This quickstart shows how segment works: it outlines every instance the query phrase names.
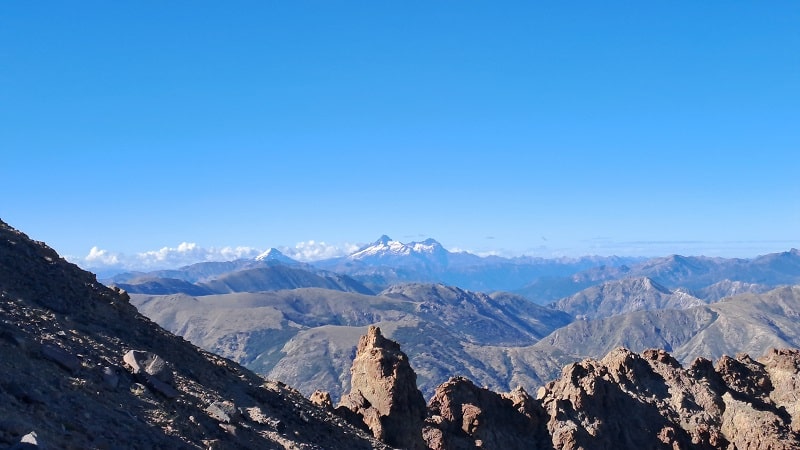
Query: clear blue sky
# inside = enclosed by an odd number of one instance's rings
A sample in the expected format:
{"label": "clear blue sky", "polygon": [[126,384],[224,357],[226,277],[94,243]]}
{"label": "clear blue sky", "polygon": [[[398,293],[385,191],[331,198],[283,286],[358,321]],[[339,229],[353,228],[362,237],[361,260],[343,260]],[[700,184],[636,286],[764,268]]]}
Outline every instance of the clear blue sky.
{"label": "clear blue sky", "polygon": [[362,243],[386,234],[403,241],[432,236],[450,248],[532,254],[713,254],[747,257],[800,245],[800,2],[499,2],[477,1],[40,2],[10,1],[0,3],[0,218],[67,255],[86,255],[92,247],[131,254],[192,241],[200,246],[290,246],[310,239],[332,243]]}

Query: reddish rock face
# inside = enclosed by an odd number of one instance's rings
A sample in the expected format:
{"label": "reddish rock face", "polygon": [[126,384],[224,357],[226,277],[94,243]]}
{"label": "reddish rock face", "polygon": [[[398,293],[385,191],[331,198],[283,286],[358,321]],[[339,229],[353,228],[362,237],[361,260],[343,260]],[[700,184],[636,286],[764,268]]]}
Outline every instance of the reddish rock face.
{"label": "reddish rock face", "polygon": [[383,337],[378,328],[372,327],[361,339],[352,369],[352,392],[344,397],[336,412],[367,427],[378,438],[394,447],[416,449],[429,448],[435,450],[492,448],[513,449],[634,449],[650,448],[681,449],[793,449],[800,448],[800,401],[800,350],[774,350],[757,361],[746,355],[721,358],[715,366],[711,361],[699,358],[687,370],[665,350],[646,350],[641,355],[620,347],[599,360],[588,359],[565,367],[558,379],[539,389],[534,400],[522,388],[503,395],[478,386],[464,377],[454,377],[437,388],[427,408],[427,418],[421,395],[415,385],[415,376],[398,344]]}
{"label": "reddish rock face", "polygon": [[735,358],[723,357],[714,369],[708,360],[699,360],[687,371],[664,351],[647,351],[640,355],[618,348],[599,361],[587,360],[567,366],[559,379],[540,390],[539,397],[548,416],[547,431],[551,436],[552,446],[558,449],[713,448],[783,449],[798,448],[797,422],[798,374],[800,370],[800,353],[796,350],[772,351],[760,363],[745,355],[739,355]]}
{"label": "reddish rock face", "polygon": [[424,434],[427,445],[434,450],[480,448],[514,449],[519,448],[542,448],[538,443],[547,436],[540,424],[541,408],[524,390],[518,389],[508,394],[499,394],[484,388],[479,388],[466,378],[454,377],[437,388],[429,404],[429,416],[426,422]]}
{"label": "reddish rock face", "polygon": [[416,375],[409,364],[407,356],[400,349],[399,344],[383,337],[378,327],[370,326],[366,335],[360,338],[356,354],[351,371],[351,392],[342,398],[340,405],[359,415],[375,436],[390,445],[401,448],[412,449],[426,449],[422,436],[422,428],[426,413],[425,400],[416,385]]}

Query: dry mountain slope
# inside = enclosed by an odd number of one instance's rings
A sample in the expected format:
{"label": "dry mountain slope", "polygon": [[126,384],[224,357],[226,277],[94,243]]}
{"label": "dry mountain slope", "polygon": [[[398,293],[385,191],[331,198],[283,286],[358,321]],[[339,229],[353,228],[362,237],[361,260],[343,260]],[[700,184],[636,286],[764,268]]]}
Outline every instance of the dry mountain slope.
{"label": "dry mountain slope", "polygon": [[306,400],[299,393],[280,384],[263,379],[235,363],[203,351],[157,326],[128,303],[128,296],[99,284],[94,276],[69,263],[44,244],[32,240],[0,221],[0,362],[3,376],[0,380],[0,447],[35,439],[41,448],[87,449],[98,448],[154,449],[159,448],[382,448],[383,445]]}
{"label": "dry mountain slope", "polygon": [[[314,269],[309,266],[287,265],[272,261],[266,266],[260,267],[268,262],[261,261],[253,261],[242,267],[240,263],[233,262],[229,265],[212,263],[197,264],[177,271],[163,271],[146,274],[138,274],[132,277],[122,275],[114,278],[121,281],[108,280],[109,285],[117,286],[131,293],[162,295],[181,293],[191,295],[205,295],[244,292],[257,292],[312,287],[367,294],[373,294],[371,290],[359,282],[348,276]],[[212,269],[202,270],[196,266],[210,265],[222,271],[201,279],[195,279],[198,273],[208,273]],[[171,275],[178,278],[170,278],[163,275]],[[224,271],[231,267],[232,271]]]}
{"label": "dry mountain slope", "polygon": [[564,298],[550,305],[551,307],[568,313],[579,319],[593,319],[613,316],[624,313],[642,310],[673,309],[686,309],[691,307],[705,305],[703,301],[682,290],[670,290],[648,278],[630,278],[606,282],[598,286],[591,287],[569,297]]}
{"label": "dry mountain slope", "polygon": [[744,292],[760,292],[783,285],[800,284],[800,251],[793,249],[787,252],[764,255],[753,259],[732,259],[674,255],[658,258],[653,258],[630,265],[608,265],[591,268],[565,277],[542,277],[514,291],[536,302],[546,304],[574,294],[589,287],[598,285],[604,282],[629,278],[649,278],[660,285],[672,290],[681,288],[708,302],[719,300],[722,297]]}
{"label": "dry mountain slope", "polygon": [[376,296],[370,296],[320,289],[298,289],[285,291],[193,297],[185,296],[133,296],[133,303],[146,315],[168,329],[207,349],[232,358],[259,372],[288,383],[308,394],[318,389],[329,390],[336,398],[348,389],[349,378],[346,374],[355,350],[354,343],[370,324],[380,324],[388,336],[403,342],[417,371],[420,384],[426,395],[454,373],[462,373],[490,386],[506,388],[510,378],[508,373],[491,371],[470,349],[488,347],[493,351],[498,348],[530,345],[572,320],[567,314],[536,305],[520,297],[507,294],[481,294],[443,285],[407,284],[393,287]]}
{"label": "dry mountain slope", "polygon": [[564,363],[586,357],[600,357],[620,345],[638,352],[648,348],[661,348],[673,352],[678,359],[686,363],[697,357],[718,358],[725,354],[744,352],[757,355],[765,353],[769,348],[800,347],[800,286],[778,288],[762,294],[747,293],[728,298],[714,304],[680,310],[639,311],[591,321],[576,321],[556,331],[532,346],[532,350],[559,355],[559,361]]}

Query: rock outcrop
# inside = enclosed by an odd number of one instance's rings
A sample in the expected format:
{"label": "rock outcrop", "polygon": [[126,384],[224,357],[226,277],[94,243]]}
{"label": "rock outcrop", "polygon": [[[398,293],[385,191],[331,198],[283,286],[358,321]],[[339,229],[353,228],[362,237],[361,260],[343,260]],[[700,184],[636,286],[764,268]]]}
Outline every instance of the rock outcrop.
{"label": "rock outcrop", "polygon": [[[687,370],[665,351],[649,350],[638,355],[620,347],[600,360],[587,360],[567,366],[559,379],[540,389],[537,396],[548,417],[547,431],[551,436],[553,447],[559,449],[595,448],[600,449],[681,448],[730,449],[783,449],[798,448],[800,443],[791,411],[797,411],[798,350],[775,351],[766,356],[763,363],[754,361],[745,355],[738,355],[736,359],[723,357],[714,369],[708,360],[698,360]],[[773,388],[771,373],[782,383],[780,391]]]}
{"label": "rock outcrop", "polygon": [[[715,366],[708,360],[699,358],[687,369],[664,350],[648,350],[640,354],[619,347],[600,360],[588,359],[565,367],[560,378],[539,389],[536,400],[521,388],[502,395],[478,386],[464,377],[454,377],[437,388],[427,407],[427,416],[422,431],[424,446],[419,441],[420,396],[413,383],[414,374],[398,344],[383,337],[377,327],[371,327],[366,335],[361,337],[352,371],[353,389],[342,401],[338,410],[344,417],[366,424],[376,437],[393,446],[404,448],[429,448],[435,450],[491,448],[516,449],[638,449],[646,448],[701,449],[787,449],[800,447],[798,420],[800,393],[800,350],[773,350],[757,362],[745,354],[721,358]],[[317,392],[318,403],[325,404],[326,395]]]}
{"label": "rock outcrop", "polygon": [[424,436],[428,447],[434,450],[482,448],[512,449],[521,448],[543,448],[547,441],[541,421],[543,415],[540,406],[521,388],[506,394],[499,394],[484,388],[480,388],[466,378],[455,377],[438,387],[429,404]]}
{"label": "rock outcrop", "polygon": [[342,398],[339,405],[359,415],[372,432],[375,437],[392,446],[408,449],[425,449],[425,444],[422,438],[422,428],[426,413],[426,407],[424,399],[416,384],[416,375],[409,364],[407,355],[401,351],[399,344],[384,337],[378,327],[370,326],[366,335],[360,338],[351,372],[351,392]]}

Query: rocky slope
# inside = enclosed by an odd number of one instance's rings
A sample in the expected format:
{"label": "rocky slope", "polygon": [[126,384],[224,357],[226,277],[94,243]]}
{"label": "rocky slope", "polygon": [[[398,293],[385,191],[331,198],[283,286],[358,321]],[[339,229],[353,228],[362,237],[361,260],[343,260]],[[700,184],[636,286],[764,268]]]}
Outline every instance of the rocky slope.
{"label": "rocky slope", "polygon": [[61,259],[53,250],[0,222],[0,411],[0,448],[13,445],[41,448],[87,449],[216,448],[383,448],[383,444],[328,412],[312,404],[296,391],[278,383],[265,380],[237,364],[204,351],[158,327],[129,304],[127,294],[102,286],[94,276]]}

